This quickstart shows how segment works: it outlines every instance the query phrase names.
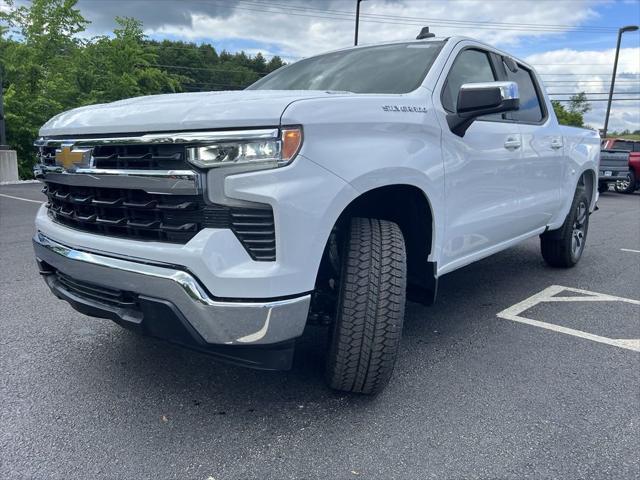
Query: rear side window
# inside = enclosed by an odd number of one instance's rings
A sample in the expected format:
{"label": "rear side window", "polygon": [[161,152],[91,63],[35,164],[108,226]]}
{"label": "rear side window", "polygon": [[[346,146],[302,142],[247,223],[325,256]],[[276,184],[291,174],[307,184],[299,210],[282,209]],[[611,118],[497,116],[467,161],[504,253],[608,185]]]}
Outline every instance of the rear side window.
{"label": "rear side window", "polygon": [[519,110],[508,113],[506,118],[520,122],[535,123],[542,121],[543,117],[543,112],[541,100],[537,91],[535,82],[530,71],[518,64],[518,71],[514,73],[506,67],[507,77],[509,81],[517,82],[518,86],[520,99]]}
{"label": "rear side window", "polygon": [[441,100],[444,108],[450,112],[455,112],[456,110],[458,92],[463,84],[468,83],[491,82],[496,80],[488,54],[482,51],[473,49],[462,50],[455,60],[450,70],[443,88]]}

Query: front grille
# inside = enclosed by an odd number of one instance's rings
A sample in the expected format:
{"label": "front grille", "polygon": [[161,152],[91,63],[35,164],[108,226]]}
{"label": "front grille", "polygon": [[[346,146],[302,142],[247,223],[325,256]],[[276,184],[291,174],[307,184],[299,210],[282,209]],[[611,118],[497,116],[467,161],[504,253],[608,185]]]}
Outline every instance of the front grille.
{"label": "front grille", "polygon": [[[156,144],[148,145],[104,145],[92,147],[92,168],[101,169],[164,170],[171,170],[190,169],[191,167],[185,159],[185,146],[172,144],[162,145]],[[52,166],[56,165],[55,157],[56,153],[56,147],[40,147],[39,155],[40,161],[44,166]]]}
{"label": "front grille", "polygon": [[53,220],[68,227],[87,232],[139,240],[151,240],[178,243],[186,243],[204,228],[228,228],[233,231],[253,260],[274,261],[276,256],[274,219],[271,207],[267,205],[263,208],[245,208],[206,204],[200,195],[173,195],[151,194],[141,190],[75,186],[45,181],[43,192],[48,198],[47,207]]}
{"label": "front grille", "polygon": [[134,293],[109,288],[78,280],[68,276],[59,271],[55,271],[55,275],[60,285],[69,292],[83,298],[99,302],[117,308],[136,308],[138,303],[137,297]]}

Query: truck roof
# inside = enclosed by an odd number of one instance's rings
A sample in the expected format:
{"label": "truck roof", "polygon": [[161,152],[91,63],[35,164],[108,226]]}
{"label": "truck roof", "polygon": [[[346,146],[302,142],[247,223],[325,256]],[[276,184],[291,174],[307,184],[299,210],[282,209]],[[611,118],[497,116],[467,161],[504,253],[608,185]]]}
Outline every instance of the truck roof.
{"label": "truck roof", "polygon": [[463,41],[473,42],[479,46],[492,50],[504,56],[512,58],[530,70],[535,70],[535,68],[523,60],[492,45],[470,37],[464,36],[452,36],[450,37],[433,37],[425,39],[414,39],[398,40],[351,46],[320,53],[304,58],[310,58],[319,55],[336,52],[369,47],[411,43],[434,43],[443,42],[456,44]]}

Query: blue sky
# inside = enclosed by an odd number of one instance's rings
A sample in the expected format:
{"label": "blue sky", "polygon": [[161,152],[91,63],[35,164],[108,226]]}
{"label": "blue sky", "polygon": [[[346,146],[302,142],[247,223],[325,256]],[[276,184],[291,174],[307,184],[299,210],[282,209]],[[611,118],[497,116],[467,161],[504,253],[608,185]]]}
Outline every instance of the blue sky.
{"label": "blue sky", "polygon": [[[616,47],[617,32],[603,33],[572,32],[544,39],[522,38],[522,45],[515,48],[514,54],[524,57],[536,53],[557,49],[558,47],[574,49],[579,51],[590,50],[598,50]],[[639,24],[640,20],[640,1],[618,1],[616,2],[598,3],[590,6],[598,16],[587,22],[583,25],[594,25],[618,29],[622,25]],[[640,46],[640,35],[636,33],[626,33],[623,37],[623,46],[636,47]],[[558,23],[564,23],[560,18]]]}

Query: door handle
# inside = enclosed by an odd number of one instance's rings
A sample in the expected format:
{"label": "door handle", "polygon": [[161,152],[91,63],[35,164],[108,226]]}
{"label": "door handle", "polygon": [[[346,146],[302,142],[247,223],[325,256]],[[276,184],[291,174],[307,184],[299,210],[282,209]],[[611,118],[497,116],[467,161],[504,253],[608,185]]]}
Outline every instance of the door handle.
{"label": "door handle", "polygon": [[513,150],[517,149],[521,147],[521,140],[515,137],[508,137],[505,141],[504,143],[504,147],[509,150]]}
{"label": "door handle", "polygon": [[558,149],[562,148],[563,144],[561,140],[557,139],[553,139],[550,145],[552,149]]}

